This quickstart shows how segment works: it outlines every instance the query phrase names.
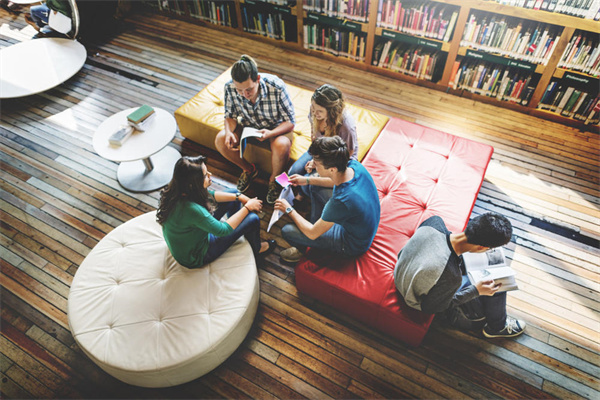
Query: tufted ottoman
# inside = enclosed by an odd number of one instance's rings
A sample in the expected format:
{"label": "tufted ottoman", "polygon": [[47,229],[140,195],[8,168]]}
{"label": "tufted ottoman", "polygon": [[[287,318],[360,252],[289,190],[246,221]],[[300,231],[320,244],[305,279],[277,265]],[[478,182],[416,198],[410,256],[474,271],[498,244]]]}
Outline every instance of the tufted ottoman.
{"label": "tufted ottoman", "polygon": [[186,269],[173,259],[163,238],[160,225],[155,221],[156,213],[150,212],[126,222],[105,236],[89,254],[79,268],[73,281],[68,300],[68,318],[71,331],[80,348],[99,366],[109,374],[129,384],[147,387],[166,387],[188,382],[209,372],[228,358],[240,345],[253,323],[259,299],[259,284],[256,266],[250,245],[242,238],[216,261],[200,269]]}

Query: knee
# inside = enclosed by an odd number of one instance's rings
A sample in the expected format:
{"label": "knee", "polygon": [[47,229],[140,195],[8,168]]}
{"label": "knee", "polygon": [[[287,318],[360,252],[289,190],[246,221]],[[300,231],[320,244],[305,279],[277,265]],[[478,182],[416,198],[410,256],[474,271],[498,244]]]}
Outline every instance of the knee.
{"label": "knee", "polygon": [[215,138],[215,141],[214,141],[216,149],[221,152],[222,149],[225,148],[225,131],[223,130],[221,130],[217,135]]}
{"label": "knee", "polygon": [[288,243],[290,238],[294,237],[297,230],[296,226],[293,224],[287,224],[282,227],[281,232],[282,236]]}
{"label": "knee", "polygon": [[260,217],[255,213],[250,212],[246,218],[248,224],[252,226],[260,227]]}
{"label": "knee", "polygon": [[289,139],[287,137],[283,136],[279,136],[272,141],[271,146],[271,151],[276,154],[288,154],[291,147],[291,143]]}

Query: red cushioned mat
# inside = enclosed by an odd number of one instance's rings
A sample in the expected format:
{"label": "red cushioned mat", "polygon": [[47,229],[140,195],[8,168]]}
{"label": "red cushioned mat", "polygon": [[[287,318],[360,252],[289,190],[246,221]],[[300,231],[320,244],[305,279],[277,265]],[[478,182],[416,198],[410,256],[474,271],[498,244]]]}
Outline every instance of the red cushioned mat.
{"label": "red cushioned mat", "polygon": [[309,251],[308,255],[298,263],[295,274],[297,287],[300,292],[315,298],[340,310],[351,316],[414,346],[419,346],[434,317],[420,312],[407,306],[395,287],[393,279],[393,272],[398,253],[424,220],[434,215],[442,217],[449,229],[454,232],[462,231],[467,223],[493,151],[493,147],[394,118],[385,127],[363,161],[363,165],[369,170],[377,186],[381,207],[381,220],[375,239],[369,251],[357,259],[345,260]]}

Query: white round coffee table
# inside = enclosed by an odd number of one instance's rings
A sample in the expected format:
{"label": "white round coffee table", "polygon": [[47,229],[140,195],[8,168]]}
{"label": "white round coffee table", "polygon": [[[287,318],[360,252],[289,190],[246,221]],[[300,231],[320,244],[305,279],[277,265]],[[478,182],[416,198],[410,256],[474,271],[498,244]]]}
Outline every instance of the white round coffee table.
{"label": "white round coffee table", "polygon": [[93,137],[93,148],[102,157],[115,162],[120,162],[117,172],[117,179],[124,188],[134,192],[146,192],[156,190],[168,184],[171,179],[175,163],[181,156],[177,149],[167,146],[176,134],[176,122],[174,116],[165,110],[154,107],[155,115],[145,124],[143,132],[136,131],[119,147],[109,145],[108,138],[121,126],[127,124],[127,116],[137,108],[128,109],[115,114],[104,121],[98,128]]}
{"label": "white round coffee table", "polygon": [[82,44],[74,40],[59,38],[40,38],[18,43],[0,50],[0,99],[22,97],[46,91],[66,81],[78,72],[85,62],[87,56],[85,48]]}

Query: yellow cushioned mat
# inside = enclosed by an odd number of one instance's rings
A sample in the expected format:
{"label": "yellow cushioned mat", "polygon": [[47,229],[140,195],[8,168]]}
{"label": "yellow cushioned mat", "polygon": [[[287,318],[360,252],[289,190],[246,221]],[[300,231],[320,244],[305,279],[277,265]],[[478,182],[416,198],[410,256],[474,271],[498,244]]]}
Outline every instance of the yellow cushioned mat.
{"label": "yellow cushioned mat", "polygon": [[[228,69],[191,99],[174,112],[181,134],[188,139],[215,150],[214,140],[219,131],[224,128],[224,85],[231,79],[230,70]],[[287,84],[288,91],[295,109],[296,117],[296,123],[294,131],[294,141],[290,155],[292,161],[297,160],[310,146],[311,131],[308,116],[311,98],[313,92],[302,88]],[[357,132],[359,144],[359,150],[358,161],[362,160],[383,128],[389,120],[388,116],[347,103],[346,106],[357,123]],[[264,171],[271,172],[271,154],[269,150],[253,145],[249,145],[244,155],[247,160],[255,163]]]}

